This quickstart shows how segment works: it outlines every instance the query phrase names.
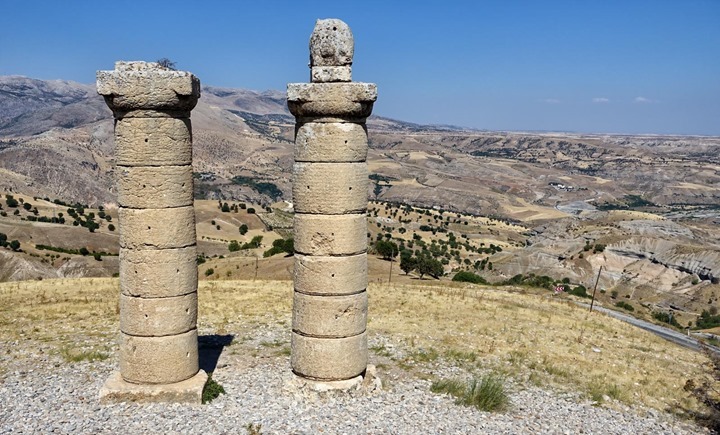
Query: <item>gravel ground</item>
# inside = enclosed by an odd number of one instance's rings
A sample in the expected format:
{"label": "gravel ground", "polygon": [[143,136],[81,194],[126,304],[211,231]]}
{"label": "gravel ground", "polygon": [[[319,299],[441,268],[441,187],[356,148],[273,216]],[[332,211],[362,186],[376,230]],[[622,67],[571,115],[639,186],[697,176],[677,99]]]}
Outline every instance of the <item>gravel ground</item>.
{"label": "gravel ground", "polygon": [[[662,434],[707,433],[704,429],[666,414],[651,410],[639,410],[614,403],[612,407],[596,406],[579,395],[549,391],[534,387],[509,385],[511,405],[506,412],[488,413],[456,405],[451,397],[430,393],[430,381],[398,369],[378,369],[384,388],[347,392],[314,393],[294,388],[289,368],[286,334],[281,326],[253,327],[253,335],[224,348],[214,346],[221,338],[203,338],[203,347],[221,352],[213,377],[227,391],[208,405],[146,404],[99,405],[97,395],[101,386],[117,365],[116,357],[94,362],[65,362],[53,344],[29,340],[0,344],[0,433],[125,433],[240,434],[249,433],[248,424],[260,425],[261,433],[319,433],[342,434],[369,433],[414,434],[427,433],[503,433],[507,434],[528,433]],[[463,375],[460,368],[448,366],[435,370],[435,375],[445,377]]]}

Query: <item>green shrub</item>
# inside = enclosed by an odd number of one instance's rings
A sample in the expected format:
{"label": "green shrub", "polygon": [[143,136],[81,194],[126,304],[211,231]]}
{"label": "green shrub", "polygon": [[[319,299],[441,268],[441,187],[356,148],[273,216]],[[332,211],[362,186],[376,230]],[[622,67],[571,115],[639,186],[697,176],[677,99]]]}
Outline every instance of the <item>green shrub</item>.
{"label": "green shrub", "polygon": [[616,307],[624,309],[628,311],[632,312],[634,311],[634,307],[630,304],[624,301],[620,301],[615,304]]}
{"label": "green shrub", "polygon": [[285,253],[289,256],[294,254],[294,238],[290,238],[286,240],[282,239],[277,239],[273,241],[272,248],[268,250],[263,253],[263,257],[267,258],[280,253]]}
{"label": "green shrub", "polygon": [[202,392],[202,404],[206,404],[217,398],[221,394],[225,394],[224,387],[212,379],[212,372],[208,373],[208,378]]}
{"label": "green shrub", "polygon": [[696,322],[696,329],[707,329],[716,327],[720,325],[720,315],[713,315],[709,310],[703,310],[700,316]]}
{"label": "green shrub", "polygon": [[18,201],[11,195],[6,195],[6,202],[7,206],[13,208],[18,207]]}
{"label": "green shrub", "polygon": [[465,406],[472,406],[482,411],[500,411],[506,409],[509,404],[509,399],[504,386],[504,382],[502,378],[493,374],[483,376],[479,381],[476,377],[466,383],[455,380],[442,380],[434,382],[431,386],[431,391],[435,393],[446,393],[456,397],[456,403]]}
{"label": "green shrub", "polygon": [[583,285],[579,285],[570,290],[569,293],[570,294],[580,297],[588,298],[591,296],[587,294],[587,290]]}
{"label": "green shrub", "polygon": [[215,272],[213,268],[208,268],[204,273],[205,276],[208,277],[214,274]]}
{"label": "green shrub", "polygon": [[260,247],[263,237],[264,236],[259,235],[254,237],[253,237],[250,242],[244,243],[240,248],[244,250],[249,249],[255,249]]}
{"label": "green shrub", "polygon": [[465,271],[460,271],[453,277],[452,281],[461,282],[467,282],[475,284],[488,284],[488,282],[482,277],[471,272]]}
{"label": "green shrub", "polygon": [[675,317],[671,314],[673,313],[656,311],[652,313],[652,317],[661,322],[666,323],[677,328],[681,328],[681,325],[677,321]]}

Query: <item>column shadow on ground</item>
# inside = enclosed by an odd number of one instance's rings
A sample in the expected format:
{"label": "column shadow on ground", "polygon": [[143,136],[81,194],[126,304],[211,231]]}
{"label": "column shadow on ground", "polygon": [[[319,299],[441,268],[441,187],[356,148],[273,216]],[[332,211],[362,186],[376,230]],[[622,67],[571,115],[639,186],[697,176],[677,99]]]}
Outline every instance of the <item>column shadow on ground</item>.
{"label": "column shadow on ground", "polygon": [[201,369],[208,373],[215,371],[220,357],[224,348],[232,343],[234,336],[230,334],[222,335],[213,334],[211,335],[204,335],[198,336],[198,342],[199,364]]}

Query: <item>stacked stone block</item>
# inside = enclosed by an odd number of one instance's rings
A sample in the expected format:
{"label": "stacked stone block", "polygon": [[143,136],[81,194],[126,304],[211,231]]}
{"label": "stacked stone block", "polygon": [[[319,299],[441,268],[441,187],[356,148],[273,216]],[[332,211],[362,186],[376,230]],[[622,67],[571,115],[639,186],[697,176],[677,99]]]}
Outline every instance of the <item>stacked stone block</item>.
{"label": "stacked stone block", "polygon": [[348,26],[339,19],[318,20],[310,40],[311,83],[288,84],[288,107],[296,118],[295,159],[293,171],[293,185],[295,256],[291,364],[294,372],[304,378],[323,381],[338,381],[352,379],[363,373],[367,366],[367,224],[366,213],[368,201],[367,133],[365,122],[377,97],[377,87],[373,84],[351,82],[351,68],[354,48],[352,35]]}
{"label": "stacked stone block", "polygon": [[114,71],[97,71],[97,92],[103,95],[115,118],[116,166],[120,240],[120,327],[121,331],[120,360],[120,374],[124,382],[143,385],[172,384],[192,379],[199,372],[197,330],[197,279],[195,219],[193,201],[191,112],[200,96],[200,81],[188,72],[170,70],[155,63],[135,62],[117,62]]}

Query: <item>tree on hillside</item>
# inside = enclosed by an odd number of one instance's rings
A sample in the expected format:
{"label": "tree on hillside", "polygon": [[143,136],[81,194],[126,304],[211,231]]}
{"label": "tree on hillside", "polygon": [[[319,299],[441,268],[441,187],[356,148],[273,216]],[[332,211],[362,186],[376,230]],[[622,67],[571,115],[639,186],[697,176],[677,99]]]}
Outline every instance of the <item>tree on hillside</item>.
{"label": "tree on hillside", "polygon": [[11,195],[7,194],[6,197],[6,203],[8,207],[13,208],[18,207],[18,201]]}
{"label": "tree on hillside", "polygon": [[16,251],[16,252],[20,250],[20,243],[18,240],[14,240],[9,243],[9,247],[14,251]]}
{"label": "tree on hillside", "polygon": [[263,257],[270,257],[279,253],[283,253],[288,254],[285,256],[290,256],[294,255],[294,238],[290,238],[286,240],[282,239],[278,239],[272,242],[272,248],[264,252]]}
{"label": "tree on hillside", "polygon": [[386,240],[378,240],[375,244],[375,250],[377,254],[381,256],[385,260],[390,260],[394,258],[398,255],[399,251],[398,246],[393,242]]}
{"label": "tree on hillside", "polygon": [[253,237],[250,242],[246,243],[244,243],[240,248],[244,250],[249,249],[255,249],[260,247],[263,237],[264,236],[258,235],[254,237]]}
{"label": "tree on hillside", "polygon": [[401,257],[400,267],[406,274],[406,275],[413,271],[416,268],[417,264],[417,259],[414,257],[410,255],[404,255],[402,256]]}
{"label": "tree on hillside", "polygon": [[228,248],[230,252],[235,252],[240,250],[241,248],[241,247],[237,240],[233,240],[229,243]]}
{"label": "tree on hillside", "polygon": [[246,224],[242,224],[239,228],[239,231],[241,235],[243,235],[247,233],[249,229],[247,225]]}
{"label": "tree on hillside", "polygon": [[416,269],[419,274],[421,279],[426,274],[438,279],[444,274],[444,269],[442,265],[439,261],[424,255],[418,258],[418,260]]}

